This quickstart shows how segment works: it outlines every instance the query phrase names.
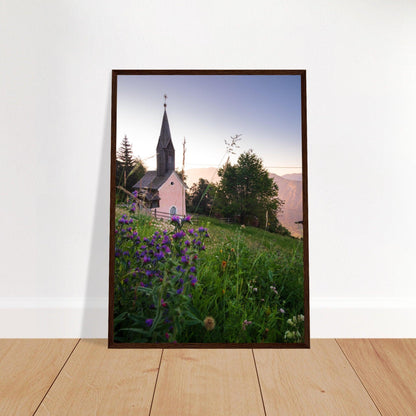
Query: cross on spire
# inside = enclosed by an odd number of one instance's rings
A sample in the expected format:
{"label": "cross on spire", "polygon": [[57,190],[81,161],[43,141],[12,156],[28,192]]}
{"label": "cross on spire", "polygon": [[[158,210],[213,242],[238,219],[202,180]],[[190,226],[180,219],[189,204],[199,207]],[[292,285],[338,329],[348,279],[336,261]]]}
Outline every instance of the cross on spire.
{"label": "cross on spire", "polygon": [[165,93],[164,95],[164,100],[165,98],[164,106],[166,110],[167,105],[166,101],[168,97]]}

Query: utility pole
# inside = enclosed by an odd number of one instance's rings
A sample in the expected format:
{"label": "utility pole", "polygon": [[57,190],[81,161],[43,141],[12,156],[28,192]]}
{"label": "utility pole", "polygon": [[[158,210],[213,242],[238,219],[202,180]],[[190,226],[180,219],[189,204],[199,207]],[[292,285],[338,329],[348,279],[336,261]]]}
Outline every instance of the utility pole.
{"label": "utility pole", "polygon": [[182,170],[182,174],[184,178],[185,172],[185,154],[187,149],[186,148],[186,139],[184,136],[183,145],[183,155]]}

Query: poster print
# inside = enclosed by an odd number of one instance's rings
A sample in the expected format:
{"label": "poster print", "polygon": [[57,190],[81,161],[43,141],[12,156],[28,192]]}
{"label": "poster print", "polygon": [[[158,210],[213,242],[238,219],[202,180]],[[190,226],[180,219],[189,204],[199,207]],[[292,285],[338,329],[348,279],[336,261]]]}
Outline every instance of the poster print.
{"label": "poster print", "polygon": [[114,70],[112,93],[112,150],[109,301],[109,347],[304,347],[309,347],[309,320],[306,137],[306,74],[304,70],[280,71],[151,71]]}

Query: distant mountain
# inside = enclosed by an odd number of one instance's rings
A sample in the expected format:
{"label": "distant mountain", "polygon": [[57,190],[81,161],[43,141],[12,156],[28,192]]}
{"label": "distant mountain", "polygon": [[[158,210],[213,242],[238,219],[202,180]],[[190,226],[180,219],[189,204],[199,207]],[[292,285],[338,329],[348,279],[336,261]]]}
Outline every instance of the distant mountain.
{"label": "distant mountain", "polygon": [[278,214],[278,218],[282,225],[288,229],[293,236],[300,237],[303,235],[302,224],[296,224],[294,223],[303,220],[302,193],[302,181],[298,180],[292,180],[270,173],[270,175],[279,188],[279,198],[285,202],[282,208],[282,212]]}
{"label": "distant mountain", "polygon": [[290,173],[292,174],[287,174],[280,176],[286,179],[300,181],[302,181],[302,173]]}
{"label": "distant mountain", "polygon": [[[269,175],[277,185],[279,189],[279,198],[285,202],[282,208],[282,212],[278,214],[278,218],[282,225],[288,229],[293,236],[300,237],[303,235],[302,225],[294,223],[303,220],[302,197],[302,178],[301,174],[290,174],[282,176],[279,176],[271,172]],[[195,183],[198,183],[200,177],[214,183],[219,182],[219,178],[217,173],[217,169],[213,167],[208,168],[199,168],[186,170],[185,173],[187,177],[186,182],[189,188]],[[295,178],[297,179],[291,179],[291,177]]]}

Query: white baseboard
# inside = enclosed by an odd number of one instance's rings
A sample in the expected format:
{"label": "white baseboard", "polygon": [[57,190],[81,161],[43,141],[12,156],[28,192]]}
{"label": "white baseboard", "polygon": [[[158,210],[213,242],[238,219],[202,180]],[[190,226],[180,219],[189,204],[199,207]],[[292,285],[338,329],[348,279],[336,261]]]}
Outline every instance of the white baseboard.
{"label": "white baseboard", "polygon": [[0,298],[0,338],[108,338],[108,298]]}
{"label": "white baseboard", "polygon": [[362,298],[311,298],[310,306],[311,312],[311,338],[416,338],[416,298]]}
{"label": "white baseboard", "polygon": [[[108,321],[108,298],[0,298],[0,338],[106,338]],[[416,337],[416,297],[412,298],[311,298],[311,338],[412,338]]]}

